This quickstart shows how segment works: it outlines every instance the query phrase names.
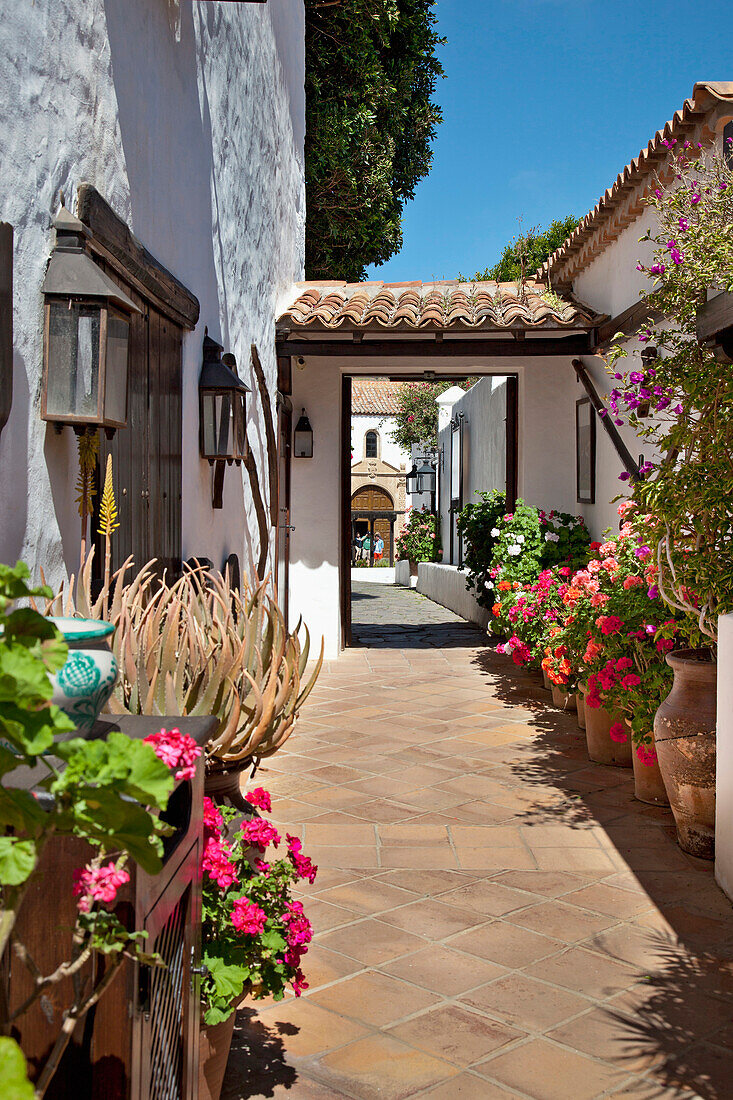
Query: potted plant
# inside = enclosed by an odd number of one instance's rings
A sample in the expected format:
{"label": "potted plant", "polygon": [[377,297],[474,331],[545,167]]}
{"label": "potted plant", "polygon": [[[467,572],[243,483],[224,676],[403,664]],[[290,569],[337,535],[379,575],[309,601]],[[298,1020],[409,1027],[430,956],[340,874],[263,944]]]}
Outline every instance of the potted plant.
{"label": "potted plant", "polygon": [[441,555],[438,522],[437,517],[426,509],[420,510],[410,508],[407,524],[397,539],[397,560],[408,560],[410,564],[410,575],[416,577],[418,562],[438,561]]}
{"label": "potted plant", "polygon": [[[199,1079],[200,1100],[219,1100],[238,1007],[245,996],[282,998],[289,985],[297,997],[307,986],[300,964],[313,934],[300,902],[292,898],[293,885],[301,878],[313,883],[318,869],[302,852],[300,839],[288,834],[285,839],[286,855],[269,863],[264,858],[268,847],[278,848],[282,839],[273,825],[260,815],[244,818],[230,807],[218,806],[207,796],[204,801],[204,838],[202,896],[203,945],[202,958],[205,970],[201,985],[202,1019]],[[244,797],[253,810],[271,811],[270,794],[258,787]]]}
{"label": "potted plant", "polygon": [[[650,546],[658,568],[657,586],[662,600],[689,620],[690,648],[667,655],[675,677],[672,691],[659,709],[655,722],[656,751],[678,828],[678,841],[686,851],[712,859],[714,847],[716,652],[718,615],[733,609],[733,569],[730,550],[733,525],[730,504],[731,456],[733,452],[733,375],[717,361],[713,350],[697,343],[695,315],[711,291],[733,291],[733,172],[719,151],[668,140],[670,161],[647,200],[656,213],[658,231],[646,233],[653,249],[653,263],[637,265],[652,281],[645,301],[665,319],[659,326],[647,325],[639,334],[639,342],[658,351],[648,369],[622,368],[626,350],[617,346],[608,365],[616,380],[610,408],[618,422],[626,415],[640,436],[655,444],[657,457],[646,462],[632,492],[641,513],[651,514]],[[641,421],[637,411],[644,400],[651,401],[655,419]]]}
{"label": "potted plant", "polygon": [[[18,1095],[45,1096],[78,1024],[104,995],[127,957],[142,965],[157,965],[161,960],[145,951],[147,932],[128,928],[125,915],[116,909],[117,890],[129,881],[128,862],[134,859],[144,870],[154,874],[162,868],[164,825],[157,812],[165,809],[175,781],[152,745],[115,731],[99,741],[74,736],[74,722],[53,703],[53,676],[64,667],[69,649],[54,624],[31,607],[14,607],[15,601],[50,599],[51,590],[29,586],[29,569],[20,562],[14,568],[0,564],[0,728],[3,781],[0,790],[0,952],[13,984],[0,1002],[0,1027],[5,1034],[5,1057],[16,1058]],[[60,930],[59,944],[69,943],[70,959],[60,958],[52,972],[42,973],[22,942],[20,915],[40,874],[39,863],[50,842],[73,836],[89,844],[89,858],[67,885],[77,900],[74,927]],[[21,1059],[8,1034],[40,1006],[51,997],[57,1009],[46,1020],[60,1021],[46,1053],[34,1066],[34,1085],[21,1092]],[[32,770],[38,777],[31,792],[21,779]],[[15,993],[23,988],[20,1004]]]}
{"label": "potted plant", "polygon": [[133,565],[130,559],[114,574],[107,577],[96,600],[91,595],[92,550],[77,581],[45,603],[46,614],[79,614],[93,621],[108,617],[115,630],[111,646],[121,674],[107,705],[111,713],[202,715],[216,714],[220,724],[207,748],[206,791],[241,805],[240,782],[253,761],[273,754],[291,734],[300,710],[316,682],[323,660],[323,648],[311,672],[305,675],[311,642],[306,627],[302,644],[299,625],[290,633],[277,603],[269,596],[265,581],[252,589],[244,578],[240,588],[231,587],[228,576],[209,569],[184,567],[182,576],[171,581],[156,574],[154,560],[129,577]]}

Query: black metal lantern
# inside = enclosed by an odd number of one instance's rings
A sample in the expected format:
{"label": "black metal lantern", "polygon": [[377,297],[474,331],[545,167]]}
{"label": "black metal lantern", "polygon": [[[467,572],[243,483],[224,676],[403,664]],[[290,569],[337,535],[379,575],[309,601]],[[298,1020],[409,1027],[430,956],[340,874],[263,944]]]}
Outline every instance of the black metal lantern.
{"label": "black metal lantern", "polygon": [[411,470],[406,474],[405,483],[406,492],[411,495],[418,492],[418,470],[417,466],[414,462]]}
{"label": "black metal lantern", "polygon": [[435,493],[436,478],[435,469],[427,458],[423,458],[420,465],[417,470],[417,493]]}
{"label": "black metal lantern", "polygon": [[648,369],[658,357],[658,350],[656,346],[645,345],[641,351],[641,359],[645,369]]}
{"label": "black metal lantern", "polygon": [[293,450],[294,457],[313,458],[313,431],[306,413],[305,408],[303,408],[302,413],[295,427],[294,433]]}
{"label": "black metal lantern", "polygon": [[53,422],[59,431],[68,423],[78,431],[102,426],[110,436],[127,422],[128,346],[131,315],[141,312],[126,294],[94,261],[87,251],[88,229],[62,205],[55,222],[56,240],[42,289],[45,299],[44,357],[41,414],[42,419]]}
{"label": "black metal lantern", "polygon": [[222,355],[222,346],[210,338],[206,329],[203,344],[203,360],[199,383],[199,400],[200,454],[214,469],[212,496],[212,508],[223,508],[223,484],[226,465],[238,464],[247,459],[248,451],[246,428],[246,396],[251,390],[236,374],[236,359],[230,354]]}
{"label": "black metal lantern", "polygon": [[206,335],[203,342],[203,361],[199,382],[200,418],[200,454],[212,465],[218,461],[241,463],[247,456],[246,415],[246,395],[251,390],[239,377],[230,364],[234,361],[232,356],[222,356],[223,347]]}

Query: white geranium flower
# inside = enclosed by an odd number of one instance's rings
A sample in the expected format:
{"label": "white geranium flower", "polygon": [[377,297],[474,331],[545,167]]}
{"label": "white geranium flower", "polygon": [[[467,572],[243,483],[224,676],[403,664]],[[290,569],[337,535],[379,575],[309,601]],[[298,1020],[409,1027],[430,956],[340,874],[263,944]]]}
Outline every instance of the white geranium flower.
{"label": "white geranium flower", "polygon": [[499,536],[500,532],[498,528],[496,527],[495,527],[490,531],[491,537],[495,538]]}
{"label": "white geranium flower", "polygon": [[491,580],[487,580],[486,582],[485,580],[485,587],[487,590],[491,590],[494,586],[492,581]]}
{"label": "white geranium flower", "polygon": [[521,544],[524,544],[525,540],[525,536],[520,534],[520,535],[516,536],[516,541]]}
{"label": "white geranium flower", "polygon": [[507,548],[507,552],[509,556],[518,556],[521,552],[521,546],[516,544]]}
{"label": "white geranium flower", "polygon": [[559,541],[560,536],[556,533],[552,532],[547,532],[545,535],[545,542],[553,542],[555,543]]}

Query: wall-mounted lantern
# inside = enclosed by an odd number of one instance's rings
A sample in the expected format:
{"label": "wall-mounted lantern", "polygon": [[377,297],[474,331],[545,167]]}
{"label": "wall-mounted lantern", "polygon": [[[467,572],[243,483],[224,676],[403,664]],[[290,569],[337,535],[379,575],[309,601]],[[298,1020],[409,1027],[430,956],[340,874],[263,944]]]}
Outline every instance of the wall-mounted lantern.
{"label": "wall-mounted lantern", "polygon": [[436,485],[436,477],[435,468],[427,458],[423,458],[420,465],[417,470],[417,492],[434,494]]}
{"label": "wall-mounted lantern", "polygon": [[313,431],[305,410],[303,407],[302,413],[295,427],[293,445],[293,453],[294,457],[313,458]]}
{"label": "wall-mounted lantern", "polygon": [[238,465],[247,458],[246,413],[246,396],[251,390],[236,374],[236,360],[229,354],[222,356],[223,347],[211,339],[206,331],[203,343],[203,361],[199,381],[200,425],[200,454],[214,469],[212,507],[221,509],[225,466],[234,462]]}
{"label": "wall-mounted lantern", "polygon": [[126,294],[94,261],[87,251],[88,229],[62,205],[55,222],[56,240],[42,289],[45,299],[44,355],[41,418],[53,423],[59,432],[68,423],[78,432],[103,427],[109,437],[127,422],[128,347],[131,315],[141,312]]}
{"label": "wall-mounted lantern", "polygon": [[414,462],[411,470],[406,474],[405,483],[406,493],[410,495],[414,494],[418,492],[418,470],[417,466]]}

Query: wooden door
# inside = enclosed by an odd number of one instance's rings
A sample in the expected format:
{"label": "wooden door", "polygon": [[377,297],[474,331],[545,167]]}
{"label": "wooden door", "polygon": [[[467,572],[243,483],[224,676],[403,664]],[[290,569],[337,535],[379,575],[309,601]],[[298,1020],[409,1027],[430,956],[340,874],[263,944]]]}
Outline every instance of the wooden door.
{"label": "wooden door", "polygon": [[[182,455],[182,329],[129,288],[124,287],[142,313],[133,315],[130,334],[128,373],[128,426],[117,431],[112,440],[102,439],[100,449],[100,490],[103,483],[107,454],[112,454],[115,493],[120,525],[112,540],[112,565],[115,570],[131,555],[138,570],[151,558],[157,559],[159,573],[166,569],[169,575],[179,575],[181,564]],[[103,557],[102,541],[98,536],[94,575],[98,579],[102,577]],[[98,524],[96,510],[92,521],[95,537]]]}
{"label": "wooden door", "polygon": [[292,410],[289,402],[280,405],[278,417],[278,477],[277,494],[278,498],[277,517],[277,538],[276,591],[279,604],[287,624],[289,604],[289,570],[291,519],[290,497],[292,436]]}

